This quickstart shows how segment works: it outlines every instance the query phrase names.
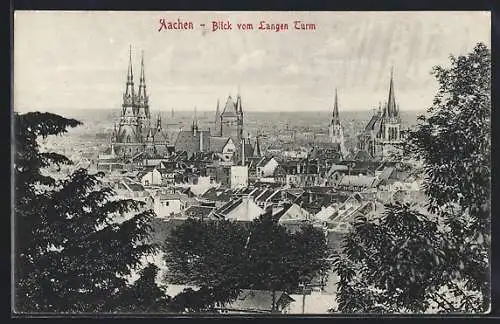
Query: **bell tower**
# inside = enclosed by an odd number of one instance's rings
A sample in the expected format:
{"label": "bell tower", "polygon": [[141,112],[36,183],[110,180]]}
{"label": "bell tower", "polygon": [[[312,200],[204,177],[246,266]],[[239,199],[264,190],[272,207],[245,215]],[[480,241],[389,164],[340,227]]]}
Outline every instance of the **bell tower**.
{"label": "bell tower", "polygon": [[401,138],[401,120],[399,110],[399,105],[396,104],[393,77],[393,70],[391,67],[391,72],[390,79],[388,101],[384,108],[382,125],[383,125],[381,142],[382,146],[382,158],[388,157],[390,153],[397,149],[398,146],[402,143]]}
{"label": "bell tower", "polygon": [[123,125],[127,124],[131,125],[135,124],[135,112],[136,96],[134,87],[133,74],[132,62],[131,45],[129,48],[129,63],[126,82],[126,86],[125,91],[123,95],[122,112],[122,117],[121,124]]}
{"label": "bell tower", "polygon": [[141,55],[141,68],[139,86],[138,90],[137,103],[136,101],[137,106],[137,110],[138,120],[142,128],[143,127],[150,127],[150,123],[149,98],[146,91],[145,71],[144,66],[144,54],[142,50]]}
{"label": "bell tower", "polygon": [[329,127],[329,134],[330,142],[334,144],[338,145],[341,154],[344,158],[347,154],[345,146],[344,137],[343,127],[340,121],[338,101],[338,96],[337,89],[335,89],[335,95],[333,111],[332,116]]}

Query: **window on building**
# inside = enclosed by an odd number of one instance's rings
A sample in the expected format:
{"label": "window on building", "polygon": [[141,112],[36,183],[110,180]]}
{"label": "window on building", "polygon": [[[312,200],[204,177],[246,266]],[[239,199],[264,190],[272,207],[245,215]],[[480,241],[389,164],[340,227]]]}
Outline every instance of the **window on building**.
{"label": "window on building", "polygon": [[169,201],[166,201],[165,204],[167,206],[169,206]]}

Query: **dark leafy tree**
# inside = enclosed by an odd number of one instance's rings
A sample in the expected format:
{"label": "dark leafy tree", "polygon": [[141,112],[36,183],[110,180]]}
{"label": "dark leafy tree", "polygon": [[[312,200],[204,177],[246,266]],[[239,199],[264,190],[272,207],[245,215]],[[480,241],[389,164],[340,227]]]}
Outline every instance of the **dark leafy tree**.
{"label": "dark leafy tree", "polygon": [[[169,270],[166,279],[170,283],[195,285],[204,288],[200,291],[186,291],[184,297],[174,298],[174,303],[180,309],[187,309],[191,311],[197,311],[217,305],[221,305],[236,297],[239,289],[238,283],[242,281],[241,277],[244,273],[243,267],[245,263],[244,258],[245,243],[249,233],[246,228],[232,222],[226,221],[200,220],[191,218],[176,228],[167,239],[165,243],[165,258]],[[208,303],[198,303],[195,295],[212,294],[211,298],[207,299]],[[194,304],[189,305],[190,301]]]}
{"label": "dark leafy tree", "polygon": [[293,291],[299,284],[309,282],[314,276],[327,268],[326,255],[326,242],[323,232],[307,226],[294,234],[289,232],[272,218],[270,213],[266,213],[248,225],[227,221],[204,221],[189,219],[183,224],[176,228],[166,242],[166,261],[170,271],[167,280],[173,283],[197,285],[201,289],[197,291],[190,289],[173,298],[172,304],[179,310],[196,312],[213,310],[217,307],[222,307],[236,298],[242,289],[270,290],[274,295],[277,290]]}
{"label": "dark leafy tree", "polygon": [[427,210],[415,210],[407,205],[389,205],[382,217],[375,219],[360,218],[346,238],[342,252],[336,259],[334,268],[340,276],[338,291],[339,310],[345,312],[424,312],[432,310],[443,312],[485,312],[489,306],[489,272],[488,255],[490,247],[490,137],[490,52],[484,44],[478,44],[470,54],[451,58],[451,68],[435,67],[434,72],[440,86],[432,107],[428,110],[427,115],[419,117],[420,123],[410,134],[405,154],[423,162],[425,175],[424,190],[429,200]]}
{"label": "dark leafy tree", "polygon": [[130,287],[126,288],[120,296],[116,300],[116,309],[121,312],[138,313],[152,313],[171,312],[175,310],[170,307],[170,297],[165,295],[165,291],[158,286],[156,282],[156,278],[159,271],[158,267],[155,264],[149,263],[146,267],[139,272],[139,277]]}
{"label": "dark leafy tree", "polygon": [[293,254],[293,239],[289,232],[283,227],[278,225],[270,211],[262,215],[251,224],[250,229],[250,234],[247,246],[247,263],[246,272],[248,288],[252,289],[265,290],[271,291],[273,299],[272,306],[272,310],[274,310],[276,301],[276,291],[281,290],[286,290],[290,291],[297,288],[299,281],[299,272],[291,271],[293,266],[290,262]]}
{"label": "dark leafy tree", "polygon": [[[15,190],[14,197],[15,257],[14,261],[15,277],[15,311],[20,312],[79,312],[114,311],[115,301],[128,288],[126,278],[135,267],[139,266],[141,257],[155,251],[156,247],[148,243],[149,221],[153,215],[152,211],[142,209],[142,203],[132,200],[111,200],[113,193],[111,189],[101,185],[100,174],[92,175],[81,169],[75,171],[68,177],[57,179],[46,170],[49,165],[72,164],[65,156],[52,152],[41,152],[37,138],[65,133],[67,128],[79,125],[78,121],[47,113],[15,114],[15,159],[14,164]],[[130,215],[120,223],[116,221],[117,215]]]}
{"label": "dark leafy tree", "polygon": [[327,272],[330,268],[330,264],[327,260],[330,252],[327,247],[326,237],[322,231],[308,224],[301,227],[300,231],[295,232],[292,236],[292,253],[288,262],[289,269],[298,276],[298,282],[301,284],[307,284],[319,276],[322,281],[326,280]]}

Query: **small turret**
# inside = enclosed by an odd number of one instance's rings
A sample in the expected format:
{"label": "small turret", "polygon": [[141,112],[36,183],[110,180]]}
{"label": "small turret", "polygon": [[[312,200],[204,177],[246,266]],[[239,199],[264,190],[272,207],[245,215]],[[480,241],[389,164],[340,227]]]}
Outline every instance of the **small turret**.
{"label": "small turret", "polygon": [[161,132],[162,128],[161,122],[161,118],[160,114],[158,114],[157,118],[156,129],[157,127],[157,132]]}
{"label": "small turret", "polygon": [[191,128],[193,132],[193,134],[196,134],[198,131],[198,126],[197,113],[197,109],[195,106],[194,110],[194,114]]}

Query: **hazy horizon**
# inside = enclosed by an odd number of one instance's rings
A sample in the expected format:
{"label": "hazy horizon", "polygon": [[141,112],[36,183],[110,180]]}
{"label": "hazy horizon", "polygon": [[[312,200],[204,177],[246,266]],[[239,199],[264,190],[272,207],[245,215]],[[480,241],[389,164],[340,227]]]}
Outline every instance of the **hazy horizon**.
{"label": "hazy horizon", "polygon": [[[215,111],[218,99],[222,108],[228,96],[241,93],[244,111],[312,111],[330,111],[333,106],[334,89],[338,88],[340,111],[368,111],[387,100],[390,72],[393,66],[396,98],[402,111],[424,111],[431,105],[438,85],[430,72],[434,65],[449,65],[449,55],[467,54],[479,41],[490,45],[490,12],[174,12],[84,12],[16,11],[14,22],[14,79],[13,96],[14,110],[21,112],[38,110],[61,112],[79,109],[120,109],[124,89],[131,43],[136,87],[138,83],[140,54],[144,49],[146,82],[152,111],[194,111]],[[158,20],[163,17],[174,20],[192,21],[196,24],[229,19],[233,22],[290,22],[296,19],[318,25],[315,31],[289,31],[285,32],[241,31],[212,32],[203,30],[158,32]]]}

